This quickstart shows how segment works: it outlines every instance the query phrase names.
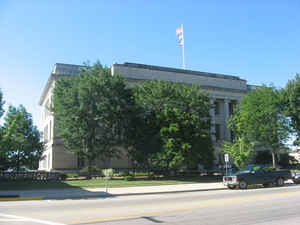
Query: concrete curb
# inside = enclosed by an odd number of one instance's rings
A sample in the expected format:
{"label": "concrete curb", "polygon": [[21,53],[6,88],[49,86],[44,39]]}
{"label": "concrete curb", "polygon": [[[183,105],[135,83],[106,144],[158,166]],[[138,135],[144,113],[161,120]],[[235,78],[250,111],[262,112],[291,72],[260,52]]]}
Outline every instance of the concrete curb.
{"label": "concrete curb", "polygon": [[36,200],[43,200],[46,198],[42,197],[8,197],[4,198],[6,197],[1,197],[0,199],[0,203],[2,201],[21,201]]}
{"label": "concrete curb", "polygon": [[222,190],[226,190],[229,188],[211,188],[209,189],[201,189],[187,190],[171,191],[153,192],[135,193],[126,193],[118,194],[106,193],[95,195],[90,194],[88,195],[78,196],[73,195],[75,196],[69,195],[71,196],[50,197],[44,197],[45,200],[52,200],[57,199],[55,200],[74,199],[86,199],[104,197],[113,197],[130,196],[149,195],[168,194],[186,193],[191,192],[211,191]]}

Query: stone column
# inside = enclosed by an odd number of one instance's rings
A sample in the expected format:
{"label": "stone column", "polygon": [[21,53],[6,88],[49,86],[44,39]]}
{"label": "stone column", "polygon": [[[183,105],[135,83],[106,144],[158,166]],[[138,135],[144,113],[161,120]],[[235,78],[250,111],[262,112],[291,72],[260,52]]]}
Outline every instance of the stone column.
{"label": "stone column", "polygon": [[231,139],[230,129],[229,129],[227,125],[227,121],[229,118],[230,117],[229,112],[229,99],[224,99],[224,117],[225,133],[225,140],[230,141]]}
{"label": "stone column", "polygon": [[[210,109],[211,123],[211,127],[212,141],[215,142],[216,142],[216,138],[215,133],[216,132],[215,127],[215,108],[212,108]],[[210,104],[214,107],[215,101],[215,99],[213,98],[210,99]]]}

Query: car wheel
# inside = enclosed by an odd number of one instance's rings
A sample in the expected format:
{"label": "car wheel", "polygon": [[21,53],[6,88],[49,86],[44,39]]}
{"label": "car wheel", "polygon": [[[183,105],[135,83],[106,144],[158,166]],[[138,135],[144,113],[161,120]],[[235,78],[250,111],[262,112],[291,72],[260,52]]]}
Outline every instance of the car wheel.
{"label": "car wheel", "polygon": [[246,181],[243,180],[239,182],[239,188],[242,189],[247,189],[248,185]]}
{"label": "car wheel", "polygon": [[232,190],[237,188],[236,187],[235,185],[234,185],[228,185],[227,187]]}
{"label": "car wheel", "polygon": [[276,183],[278,187],[280,187],[284,185],[284,179],[280,177],[281,178],[278,178]]}

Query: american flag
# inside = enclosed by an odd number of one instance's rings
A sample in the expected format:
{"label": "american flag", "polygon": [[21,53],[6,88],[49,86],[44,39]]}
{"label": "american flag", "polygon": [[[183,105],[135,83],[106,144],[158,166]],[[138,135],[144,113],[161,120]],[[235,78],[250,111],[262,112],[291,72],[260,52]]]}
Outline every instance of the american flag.
{"label": "american flag", "polygon": [[179,35],[183,33],[182,27],[178,27],[176,30],[176,35]]}
{"label": "american flag", "polygon": [[182,27],[178,27],[176,30],[176,35],[177,35],[179,40],[178,45],[182,45],[180,46],[184,45],[183,27],[182,29]]}

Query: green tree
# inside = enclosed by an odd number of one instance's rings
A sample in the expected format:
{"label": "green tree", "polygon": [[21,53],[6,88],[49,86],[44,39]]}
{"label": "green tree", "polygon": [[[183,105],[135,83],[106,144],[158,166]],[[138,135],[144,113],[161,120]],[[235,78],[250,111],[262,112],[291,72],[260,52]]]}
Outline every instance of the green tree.
{"label": "green tree", "polygon": [[[2,139],[3,133],[3,128],[0,123],[0,169],[6,169],[6,167],[8,167],[6,158],[5,157],[4,147]],[[5,102],[4,103],[3,96],[1,89],[0,90],[0,120],[4,112],[3,106]]]}
{"label": "green tree", "polygon": [[151,157],[153,165],[167,169],[177,169],[184,165],[195,168],[200,162],[209,168],[214,159],[210,133],[210,118],[209,111],[210,107],[209,98],[207,94],[200,90],[200,86],[195,84],[189,85],[178,83],[174,83],[167,81],[160,81],[154,80],[143,83],[142,87],[135,87],[135,96],[138,105],[142,107],[153,125],[148,135],[162,145],[155,150]]}
{"label": "green tree", "polygon": [[242,101],[237,110],[229,122],[229,126],[235,133],[236,137],[243,138],[250,143],[255,142],[257,147],[271,151],[273,164],[275,167],[275,157],[276,153],[282,150],[289,134],[288,121],[284,113],[281,103],[280,92],[273,87],[263,86],[250,92],[247,96],[243,97]]}
{"label": "green tree", "polygon": [[293,130],[296,137],[296,139],[294,143],[295,145],[299,145],[300,143],[300,77],[297,73],[294,80],[289,80],[285,88],[281,90],[282,104],[286,112],[286,114],[290,119],[291,123],[291,127]]}
{"label": "green tree", "polygon": [[239,169],[241,169],[245,167],[249,163],[251,159],[254,155],[254,148],[255,142],[250,142],[244,137],[237,137],[234,141],[233,143],[229,142],[224,142],[224,153],[229,154],[229,156],[233,159],[234,163],[235,166]]}
{"label": "green tree", "polygon": [[136,163],[136,166],[146,169],[150,171],[151,167],[153,164],[153,155],[160,151],[162,147],[162,143],[160,137],[160,127],[156,118],[154,114],[142,109],[137,106],[134,116],[132,126],[132,132],[128,132],[131,136],[127,138],[130,140],[130,144],[127,149],[128,151],[128,155],[131,160]]}
{"label": "green tree", "polygon": [[134,104],[134,100],[130,89],[126,87],[126,83],[122,77],[118,75],[112,76],[109,68],[103,68],[100,64],[96,64],[92,67],[88,67],[77,76],[73,77],[66,77],[58,79],[55,86],[53,94],[53,110],[56,121],[57,131],[57,135],[62,138],[65,146],[75,154],[79,154],[87,160],[89,173],[90,173],[95,159],[107,159],[118,155],[118,148],[126,142],[126,133],[130,126],[130,120]]}
{"label": "green tree", "polygon": [[40,134],[36,126],[33,125],[31,114],[27,112],[25,108],[21,105],[17,108],[10,105],[6,115],[3,130],[4,155],[4,156],[10,167],[14,167],[18,170],[22,166],[27,166],[33,169],[37,169],[39,159],[40,159],[44,149],[44,145],[40,140]]}
{"label": "green tree", "polygon": [[0,118],[1,118],[4,112],[3,106],[5,102],[4,103],[3,96],[1,89],[0,90]]}

